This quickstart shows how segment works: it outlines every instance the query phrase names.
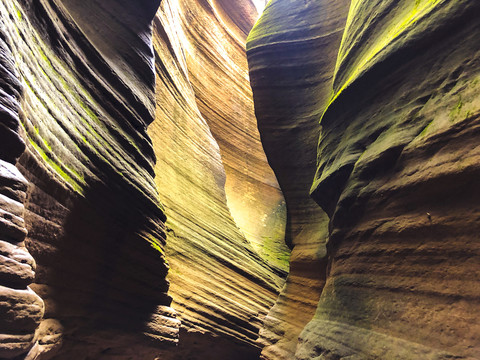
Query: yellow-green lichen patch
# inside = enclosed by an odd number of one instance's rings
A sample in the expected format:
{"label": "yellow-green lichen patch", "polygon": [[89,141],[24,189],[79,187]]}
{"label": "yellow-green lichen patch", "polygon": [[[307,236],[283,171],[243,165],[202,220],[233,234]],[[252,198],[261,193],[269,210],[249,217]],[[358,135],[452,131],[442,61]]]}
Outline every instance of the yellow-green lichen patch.
{"label": "yellow-green lichen patch", "polygon": [[[64,179],[68,184],[72,186],[75,191],[81,194],[83,193],[83,189],[81,185],[70,174],[74,172],[73,169],[68,168],[64,165],[60,165],[50,158],[50,157],[33,139],[29,137],[28,139],[30,143],[34,148],[37,152],[54,171]],[[76,177],[80,176],[77,172]]]}
{"label": "yellow-green lichen patch", "polygon": [[[48,56],[46,55],[41,46],[37,44],[36,50],[41,56],[42,62],[37,59],[38,67],[41,71],[44,77],[42,80],[47,80],[56,90],[61,99],[71,106],[67,107],[68,113],[70,113],[78,119],[80,119],[85,127],[80,128],[72,125],[75,130],[75,134],[78,134],[82,141],[91,148],[94,152],[98,153],[98,147],[95,141],[101,146],[112,151],[114,150],[105,137],[98,132],[95,127],[104,128],[99,118],[83,100],[78,91],[86,92],[78,84],[76,90],[69,86],[63,75],[59,73]],[[34,91],[31,85],[27,83],[28,86],[47,109],[51,107],[55,108],[56,113],[60,114],[61,112],[54,102],[50,102],[50,107],[45,102],[46,100],[40,99],[38,94]],[[33,74],[29,74],[36,83],[40,81],[35,78]],[[57,83],[57,79],[61,82],[61,86]],[[70,93],[70,97],[66,96]],[[89,141],[85,135],[91,140]],[[48,75],[47,71],[51,72]],[[83,115],[81,113],[83,109]]]}
{"label": "yellow-green lichen patch", "polygon": [[151,234],[149,233],[143,233],[139,235],[149,243],[151,247],[161,254],[161,255],[164,259],[165,255],[165,252],[163,248],[163,246],[160,241]]}
{"label": "yellow-green lichen patch", "polygon": [[[21,124],[24,128],[29,142],[37,152],[50,167],[55,172],[69,184],[72,186],[75,191],[81,194],[83,191],[82,187],[86,184],[84,177],[77,171],[71,167],[65,164],[65,161],[61,161],[55,154],[55,150],[54,148],[41,132],[40,128],[41,124],[33,124],[29,123],[27,124]],[[24,77],[24,83],[28,90],[28,97],[35,100],[43,107],[45,111],[49,112],[49,108],[45,101],[38,97],[37,93],[28,79]]]}
{"label": "yellow-green lichen patch", "polygon": [[272,264],[285,271],[288,271],[289,265],[290,256],[290,252],[286,247],[283,249],[279,249],[278,243],[278,239],[271,236],[262,236],[263,244],[261,251],[262,256],[267,262]]}
{"label": "yellow-green lichen patch", "polygon": [[22,20],[23,18],[23,16],[21,10],[14,4],[12,4],[18,20]]}
{"label": "yellow-green lichen patch", "polygon": [[[104,131],[106,131],[105,124],[101,121],[96,113],[92,110],[93,106],[89,104],[95,104],[95,102],[91,96],[78,81],[72,76],[67,77],[72,84],[72,87],[66,80],[66,74],[70,74],[71,70],[67,69],[61,62],[57,61],[55,67],[50,59],[54,59],[54,57],[47,57],[43,49],[46,45],[39,40],[36,43],[37,46],[35,50],[39,52],[44,62],[53,73],[52,74],[56,80],[60,81],[64,90],[73,98],[71,100],[67,99],[64,92],[60,91],[63,97],[66,101],[70,102],[84,122],[89,123],[89,118],[93,121],[96,127],[98,127]],[[113,149],[104,136],[100,135],[98,131],[94,130],[92,133],[102,145],[107,145],[112,151]],[[128,134],[124,133],[122,135],[128,142],[132,146],[140,153],[142,152],[133,139]],[[80,110],[76,109],[76,104],[85,112],[86,116],[80,114]],[[42,70],[48,79],[50,76],[42,69]],[[88,123],[90,129],[94,128]]]}
{"label": "yellow-green lichen patch", "polygon": [[[397,38],[399,38],[414,28],[415,24],[421,19],[432,11],[437,6],[446,0],[418,0],[414,3],[410,1],[404,1],[402,5],[397,6],[397,14],[390,19],[387,23],[377,26],[378,28],[371,29],[372,34],[358,53],[352,55],[350,52],[355,44],[350,42],[354,41],[347,34],[357,32],[353,19],[355,17],[366,17],[362,13],[362,7],[364,0],[357,0],[352,3],[344,35],[337,60],[337,64],[335,74],[335,78],[342,76],[344,79],[339,88],[335,91],[330,101],[329,106],[337,99],[339,95],[365,71],[369,67],[375,62],[375,58],[380,55],[383,51],[394,43]],[[342,70],[346,74],[340,74],[339,72],[346,61],[352,62],[348,67]],[[373,21],[369,17],[368,21]],[[350,59],[353,55],[354,59]]]}
{"label": "yellow-green lichen patch", "polygon": [[[146,185],[149,192],[156,194],[152,181],[145,181],[149,177],[131,175],[137,172],[144,174],[145,170],[139,165],[132,154],[132,150],[117,146],[119,138],[128,143],[139,154],[143,154],[130,133],[117,128],[115,119],[108,117],[101,106],[94,101],[92,96],[81,84],[74,69],[70,68],[63,60],[59,58],[34,30],[27,17],[16,34],[11,34],[18,49],[15,53],[17,62],[25,64],[19,70],[25,80],[30,82],[27,87],[35,98],[33,103],[39,102],[46,110],[46,117],[35,115],[30,119],[42,128],[49,129],[44,135],[55,149],[55,155],[62,161],[66,159],[73,159],[72,167],[84,169],[89,167],[87,156],[93,152],[103,161],[118,169],[114,170],[124,178],[129,177],[138,189]],[[45,118],[51,118],[52,121],[45,122]],[[7,10],[14,14],[13,7]],[[89,146],[89,151],[85,152],[85,146]],[[54,138],[49,138],[52,134],[56,134]],[[61,144],[68,144],[68,149]],[[13,5],[7,2],[6,7]],[[37,145],[44,142],[36,141]],[[38,113],[34,108],[33,113]]]}

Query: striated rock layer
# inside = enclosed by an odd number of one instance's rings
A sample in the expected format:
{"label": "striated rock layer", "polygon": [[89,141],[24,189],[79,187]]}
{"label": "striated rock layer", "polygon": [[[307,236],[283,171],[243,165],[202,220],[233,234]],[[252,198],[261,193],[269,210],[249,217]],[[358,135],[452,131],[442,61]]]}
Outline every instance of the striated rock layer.
{"label": "striated rock layer", "polygon": [[12,358],[28,352],[33,352],[39,348],[36,332],[43,317],[45,308],[42,299],[29,288],[35,277],[35,262],[25,246],[26,231],[24,217],[27,186],[28,182],[14,165],[17,159],[25,149],[25,144],[19,133],[20,124],[19,119],[20,102],[22,90],[18,74],[15,70],[12,53],[2,28],[0,28],[0,117],[1,121],[0,144],[0,263],[0,331],[1,335],[0,350],[0,358]]}
{"label": "striated rock layer", "polygon": [[[0,3],[0,58],[1,84],[0,103],[2,126],[1,158],[10,164],[1,163],[1,199],[5,230],[1,232],[1,299],[0,357],[35,359],[92,359],[153,358],[159,345],[177,343],[179,323],[170,307],[171,299],[167,294],[164,214],[153,179],[154,151],[145,129],[154,116],[154,81],[151,24],[157,5],[154,1],[144,1],[138,6],[122,1],[27,1],[5,0]],[[12,166],[26,145],[26,149],[17,164],[23,176]],[[24,243],[35,260],[25,250]]]}
{"label": "striated rock layer", "polygon": [[[296,359],[448,359],[452,358],[473,359],[480,357],[479,335],[480,305],[478,237],[479,199],[475,181],[479,171],[478,133],[480,116],[479,82],[480,70],[478,42],[480,27],[478,20],[480,4],[474,0],[441,1],[376,1],[356,0],[351,3],[340,47],[334,56],[336,61],[330,97],[327,106],[321,101],[315,105],[321,115],[316,172],[311,190],[312,196],[329,217],[328,230],[326,281],[314,316],[300,335],[295,354]],[[260,120],[270,118],[268,94],[277,94],[272,82],[269,89],[262,89],[262,68],[275,67],[277,59],[256,49],[258,38],[269,48],[269,34],[285,32],[287,40],[291,25],[288,21],[269,24],[267,12],[250,36],[248,47],[257,114]],[[264,333],[265,342],[282,342],[281,326],[266,322]],[[265,143],[276,144],[280,127],[267,127],[261,133]],[[279,346],[264,350],[263,358],[276,359],[275,352],[283,349]],[[274,167],[282,186],[281,167]],[[313,13],[304,13],[305,18],[319,19]],[[280,321],[285,314],[271,311]],[[295,113],[290,119],[292,126],[297,124]],[[293,203],[286,194],[287,208]],[[299,101],[297,105],[308,109],[308,105]],[[295,7],[298,11],[305,6],[299,3]],[[285,132],[284,142],[292,138]],[[277,309],[285,301],[281,297]],[[326,54],[331,48],[324,44]]]}
{"label": "striated rock layer", "polygon": [[266,161],[255,126],[251,93],[249,89],[244,44],[248,29],[253,23],[253,5],[246,1],[242,10],[252,15],[246,24],[240,23],[245,19],[242,14],[236,20],[231,3],[163,0],[155,20],[154,45],[156,60],[157,86],[157,102],[156,119],[149,128],[157,156],[156,181],[162,201],[166,208],[168,232],[167,255],[171,268],[169,275],[171,283],[170,293],[182,324],[179,347],[174,356],[179,359],[258,359],[259,348],[256,342],[261,320],[275,300],[285,275],[288,252],[283,242],[284,223],[283,200],[274,176]]}
{"label": "striated rock layer", "polygon": [[325,245],[328,234],[328,217],[310,197],[309,192],[315,172],[316,158],[316,147],[320,130],[318,120],[328,102],[331,92],[333,72],[350,1],[298,1],[272,0],[249,36],[247,50],[259,128],[269,161],[277,176],[287,203],[288,215],[286,240],[292,248],[289,274],[286,286],[265,321],[260,340],[265,347],[262,353],[263,358],[276,359],[291,359],[295,351],[299,334],[313,316],[325,281],[326,252]]}
{"label": "striated rock layer", "polygon": [[[0,86],[1,127],[0,198],[5,230],[0,226],[0,312],[5,315],[0,323],[0,357],[24,359],[236,359],[259,358],[257,339],[261,321],[272,305],[287,274],[289,249],[284,245],[285,205],[274,174],[268,165],[256,126],[245,51],[245,39],[258,14],[252,2],[174,0],[133,2],[121,0],[5,0],[0,5]],[[171,265],[170,304],[167,257]]]}
{"label": "striated rock layer", "polygon": [[288,250],[284,244],[284,200],[273,172],[267,163],[258,132],[249,80],[245,46],[246,37],[256,18],[257,13],[250,1],[218,1],[202,2],[191,0],[178,2],[179,21],[178,28],[183,46],[189,79],[194,91],[197,105],[219,147],[226,176],[225,190],[229,209],[237,225],[258,254],[269,263],[284,270],[288,268]]}

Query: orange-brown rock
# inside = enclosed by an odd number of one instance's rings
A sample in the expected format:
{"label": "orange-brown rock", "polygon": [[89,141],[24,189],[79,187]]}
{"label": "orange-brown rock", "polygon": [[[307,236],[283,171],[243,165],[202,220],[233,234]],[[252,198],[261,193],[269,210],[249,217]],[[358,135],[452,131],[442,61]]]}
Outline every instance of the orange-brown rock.
{"label": "orange-brown rock", "polygon": [[284,244],[284,201],[273,172],[268,165],[257,128],[249,79],[245,47],[246,37],[256,18],[256,8],[249,2],[212,1],[204,3],[193,0],[178,1],[179,20],[178,27],[183,45],[189,80],[194,91],[197,106],[219,146],[226,177],[225,190],[229,209],[237,225],[255,250],[269,263],[284,270],[287,270],[288,250]]}
{"label": "orange-brown rock", "polygon": [[294,1],[272,0],[249,36],[248,56],[258,124],[268,159],[277,176],[286,200],[288,212],[286,241],[293,247],[290,262],[290,271],[285,288],[266,319],[260,340],[265,347],[261,357],[269,359],[291,359],[296,349],[298,335],[313,316],[325,279],[326,250],[325,245],[328,234],[328,218],[322,210],[308,195],[316,168],[316,147],[320,130],[318,120],[331,95],[332,76],[350,1]]}
{"label": "orange-brown rock", "polygon": [[[244,44],[248,29],[238,26],[226,8],[227,3],[164,0],[155,20],[154,45],[156,56],[157,86],[157,116],[149,130],[157,154],[156,180],[162,201],[166,208],[168,232],[167,255],[171,268],[169,275],[171,283],[170,292],[183,326],[177,356],[211,359],[236,358],[240,359],[257,358],[259,350],[256,340],[261,320],[273,303],[283,282],[287,263],[288,251],[283,243],[284,219],[283,200],[274,176],[266,161],[256,129]],[[213,353],[202,353],[213,345],[217,350]],[[249,13],[254,13],[251,3]]]}
{"label": "orange-brown rock", "polygon": [[179,323],[170,304],[166,275],[164,214],[153,179],[154,151],[145,129],[154,116],[154,81],[151,24],[158,3],[143,0],[140,7],[120,1],[27,1],[5,0],[0,5],[1,34],[0,39],[0,101],[2,130],[0,184],[2,220],[0,224],[0,313],[0,357],[34,359],[92,359],[109,358],[154,357],[160,345],[177,343]]}
{"label": "orange-brown rock", "polygon": [[[326,280],[314,317],[301,333],[295,351],[295,359],[444,359],[451,358],[474,359],[480,356],[478,320],[480,316],[478,277],[478,192],[474,184],[478,171],[478,124],[480,109],[478,93],[479,62],[477,40],[479,36],[478,3],[474,1],[358,1],[351,3],[340,47],[334,57],[333,83],[326,104],[322,100],[313,106],[318,110],[320,125],[316,172],[311,190],[313,198],[329,216],[327,249]],[[277,66],[278,58],[256,49],[258,39],[262,39],[268,50],[271,34],[283,34],[288,42],[294,34],[290,20],[271,22],[267,11],[250,36],[248,48],[258,118],[268,120],[270,93],[274,98],[278,91],[273,85],[263,87],[262,70]],[[263,333],[266,342],[282,342],[284,334],[268,337],[270,332],[283,328],[283,323],[267,324]],[[264,142],[282,143],[274,126],[261,131]],[[276,359],[279,345],[265,348],[264,358]],[[318,20],[318,16],[304,12],[302,24]],[[327,44],[317,51],[317,59],[330,51]],[[290,13],[296,13],[306,6],[299,1]],[[273,145],[267,156],[281,150]],[[278,319],[288,314],[271,311]],[[275,308],[280,308],[285,301],[281,297]],[[282,177],[273,165],[283,189]],[[292,206],[286,191],[287,209]],[[284,143],[292,140],[286,133]],[[306,106],[298,99],[294,104]],[[270,6],[275,9],[277,2],[273,1]]]}

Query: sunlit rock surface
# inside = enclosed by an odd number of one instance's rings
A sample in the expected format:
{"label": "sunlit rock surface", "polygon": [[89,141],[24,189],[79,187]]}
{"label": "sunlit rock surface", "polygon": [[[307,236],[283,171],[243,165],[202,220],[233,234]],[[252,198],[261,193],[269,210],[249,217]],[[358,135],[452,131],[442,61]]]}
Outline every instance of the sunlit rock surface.
{"label": "sunlit rock surface", "polygon": [[245,53],[245,43],[247,35],[257,16],[255,8],[249,1],[217,1],[203,2],[191,1],[178,1],[179,21],[173,29],[178,29],[188,71],[189,80],[194,91],[198,107],[219,147],[226,175],[225,190],[229,209],[237,225],[258,254],[269,263],[284,270],[287,270],[288,250],[284,244],[284,227],[285,217],[284,200],[273,172],[268,165],[257,128],[248,73],[248,66]]}
{"label": "sunlit rock surface", "polygon": [[[478,237],[479,197],[476,182],[479,171],[479,53],[478,42],[480,27],[477,16],[480,6],[476,1],[358,1],[352,1],[338,52],[332,52],[332,43],[321,44],[309,64],[325,60],[321,57],[331,52],[332,59],[325,64],[336,64],[329,76],[334,78],[328,96],[309,106],[303,100],[319,95],[319,87],[314,80],[308,95],[292,102],[305,111],[317,111],[320,128],[316,169],[311,194],[329,217],[327,250],[326,281],[314,317],[301,333],[295,351],[295,359],[474,359],[480,357],[479,335],[480,305]],[[269,11],[280,9],[282,2],[273,0],[250,36],[248,50],[255,104],[262,136],[269,159],[274,159],[283,148],[278,144],[295,143],[288,131],[293,128],[307,129],[294,110],[288,118],[274,111],[286,102],[278,97],[280,87],[295,89],[296,82],[309,78],[305,66],[294,77],[295,65],[307,58],[303,56],[290,62],[293,80],[283,83],[285,77],[282,72],[269,75],[267,69],[287,68],[287,62],[278,60],[296,53],[285,47],[289,41],[309,35],[305,29],[298,35],[289,29],[321,18],[313,12],[303,12],[301,21],[292,21],[286,12],[275,21]],[[262,354],[264,358],[275,359],[282,355],[287,334],[282,318],[288,318],[288,309],[283,312],[288,296],[281,296],[262,332],[263,342],[269,345]],[[298,180],[292,185],[287,185],[284,190],[288,209],[299,205],[288,194],[301,184]],[[288,2],[290,15],[321,2],[299,3]],[[284,189],[283,164],[271,162]],[[339,6],[338,2],[328,1],[324,6]],[[318,26],[329,26],[328,16]],[[305,154],[300,147],[296,151],[299,158]],[[283,34],[281,41],[271,34]],[[279,45],[278,56],[272,49]]]}
{"label": "sunlit rock surface", "polygon": [[288,251],[283,242],[285,220],[283,200],[274,176],[265,159],[255,122],[244,44],[249,29],[253,24],[255,12],[252,4],[245,2],[244,7],[236,9],[232,2],[205,2],[164,0],[155,20],[154,44],[157,78],[157,104],[156,119],[149,128],[157,156],[156,181],[168,217],[167,257],[171,267],[169,278],[171,282],[170,293],[174,300],[173,304],[183,324],[177,358],[226,359],[239,359],[258,358],[259,348],[256,342],[261,321],[272,305],[284,280],[288,263]]}

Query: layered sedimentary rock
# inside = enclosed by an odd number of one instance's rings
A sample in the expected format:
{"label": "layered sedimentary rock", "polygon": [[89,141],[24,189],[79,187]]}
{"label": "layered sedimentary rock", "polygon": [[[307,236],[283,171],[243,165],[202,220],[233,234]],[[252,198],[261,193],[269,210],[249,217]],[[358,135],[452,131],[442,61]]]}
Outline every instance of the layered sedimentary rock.
{"label": "layered sedimentary rock", "polygon": [[[260,135],[256,130],[244,45],[257,14],[251,1],[205,0],[128,1],[124,0],[3,0],[0,5],[0,355],[1,359],[256,359],[423,359],[480,358],[479,254],[477,241],[480,197],[475,181],[479,174],[480,57],[478,47],[480,5],[474,0],[395,1],[365,0],[272,0],[248,38],[248,55]],[[292,250],[289,279],[272,309],[288,267],[284,236]],[[285,205],[276,178],[268,165],[262,146],[284,192],[288,224],[284,235]]]}
{"label": "layered sedimentary rock", "polygon": [[[480,6],[476,1],[358,1],[351,3],[339,51],[334,55],[336,63],[327,106],[320,101],[316,106],[321,114],[316,173],[312,188],[312,196],[329,217],[328,230],[326,280],[314,318],[301,333],[295,355],[296,359],[328,358],[389,359],[419,359],[476,358],[480,356],[478,323],[480,318],[478,275],[478,192],[475,180],[479,171],[478,131],[480,106],[478,80],[480,74],[478,42],[480,27],[477,16]],[[261,67],[276,66],[276,60],[267,53],[256,58],[255,39],[267,39],[272,32],[280,33],[292,26],[288,21],[268,25],[259,23],[250,42],[252,80],[259,120],[271,116],[265,103],[269,91],[275,95],[278,89],[260,89],[258,99],[256,87],[262,87]],[[280,127],[262,130],[262,140],[274,143]],[[274,167],[282,186],[281,168]],[[264,357],[274,359],[275,355],[265,350]],[[291,116],[292,125],[296,123],[296,116]],[[267,323],[266,330],[276,329]]]}
{"label": "layered sedimentary rock", "polygon": [[[154,151],[145,129],[154,116],[154,78],[151,42],[151,22],[158,3],[144,1],[140,7],[121,1],[7,1],[0,3],[1,45],[1,121],[9,130],[2,130],[2,159],[10,163],[1,165],[1,199],[5,229],[2,233],[1,307],[2,315],[0,350],[2,358],[52,359],[65,359],[153,357],[158,351],[154,347],[177,342],[179,322],[170,306],[171,299],[167,294],[164,214],[153,179]],[[13,165],[25,146],[26,150],[16,164],[23,177]],[[35,262],[22,245],[27,232],[25,243]],[[36,261],[35,281],[28,287],[32,280]]]}
{"label": "layered sedimentary rock", "polygon": [[219,359],[239,359],[258,358],[259,346],[255,343],[261,320],[273,303],[283,282],[287,252],[283,243],[284,216],[281,196],[273,173],[267,164],[255,126],[251,92],[248,86],[246,55],[243,47],[248,30],[253,24],[253,15],[245,21],[244,13],[252,14],[253,5],[247,2],[243,5],[243,13],[230,12],[229,7],[242,5],[231,3],[164,0],[155,19],[154,47],[156,56],[157,88],[157,112],[155,121],[149,128],[157,156],[156,181],[168,219],[167,255],[171,268],[169,275],[171,283],[170,293],[174,300],[173,305],[182,321],[182,329],[179,347],[176,352],[178,358]]}
{"label": "layered sedimentary rock", "polygon": [[274,174],[267,162],[258,131],[248,73],[248,67],[245,51],[245,43],[247,35],[257,17],[255,8],[250,1],[217,1],[203,2],[191,1],[178,1],[179,22],[178,27],[184,50],[189,79],[194,91],[198,107],[219,147],[226,176],[225,190],[229,209],[237,225],[256,251],[271,264],[285,270],[287,269],[288,251],[284,244],[284,201]]}
{"label": "layered sedimentary rock", "polygon": [[290,261],[290,270],[286,286],[266,320],[261,335],[261,344],[266,346],[262,353],[264,358],[279,359],[291,359],[296,349],[298,336],[304,327],[313,317],[325,279],[326,252],[325,245],[328,234],[328,217],[309,195],[316,167],[316,146],[320,131],[319,118],[328,103],[331,92],[334,67],[344,28],[350,1],[293,1],[275,0],[270,2],[249,36],[248,48],[251,82],[254,91],[255,107],[262,141],[270,163],[277,176],[287,203],[288,217],[286,240],[293,249]]}
{"label": "layered sedimentary rock", "polygon": [[[154,1],[131,2],[125,1],[7,1],[0,4],[2,80],[6,79],[2,101],[2,140],[1,191],[6,230],[2,239],[0,273],[2,304],[0,310],[8,314],[1,328],[0,357],[34,359],[147,359],[152,358],[237,359],[258,358],[259,346],[255,342],[262,319],[277,296],[288,267],[288,249],[283,242],[285,221],[283,196],[264,155],[256,127],[244,48],[246,36],[258,15],[251,1],[232,2],[163,1],[156,18],[152,47],[152,23],[158,3]],[[171,305],[166,257],[171,263]],[[183,340],[178,347],[168,347],[177,344],[179,330]]]}
{"label": "layered sedimentary rock", "polygon": [[0,202],[1,208],[0,237],[0,330],[2,337],[0,344],[0,358],[12,358],[27,352],[33,347],[36,341],[35,334],[44,313],[44,304],[41,298],[28,287],[33,281],[35,274],[35,261],[25,247],[26,228],[24,218],[27,185],[27,181],[13,164],[24,150],[25,144],[19,133],[20,124],[19,119],[20,101],[22,89],[14,64],[11,51],[6,41],[6,35],[0,29],[0,116],[1,120],[0,151]]}

